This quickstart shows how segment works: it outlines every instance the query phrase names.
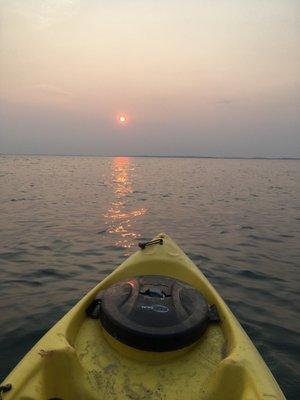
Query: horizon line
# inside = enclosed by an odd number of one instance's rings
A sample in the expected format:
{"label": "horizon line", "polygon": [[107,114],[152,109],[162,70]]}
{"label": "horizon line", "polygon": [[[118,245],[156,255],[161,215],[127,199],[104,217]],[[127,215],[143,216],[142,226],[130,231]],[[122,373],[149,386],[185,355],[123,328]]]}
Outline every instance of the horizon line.
{"label": "horizon line", "polygon": [[215,159],[242,159],[249,160],[253,159],[272,160],[300,160],[300,156],[296,157],[284,156],[219,156],[197,155],[146,155],[140,154],[136,155],[120,154],[111,155],[91,154],[68,154],[46,153],[0,153],[0,156],[38,156],[61,157],[94,157],[113,158],[118,157],[141,158],[192,158]]}

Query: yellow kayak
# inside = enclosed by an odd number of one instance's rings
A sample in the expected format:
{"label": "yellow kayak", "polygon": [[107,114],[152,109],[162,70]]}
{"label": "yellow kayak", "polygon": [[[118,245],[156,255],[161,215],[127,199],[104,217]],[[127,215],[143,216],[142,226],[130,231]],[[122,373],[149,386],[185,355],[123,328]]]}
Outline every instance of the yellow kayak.
{"label": "yellow kayak", "polygon": [[197,267],[167,235],[161,233],[153,241],[140,245],[141,249],[127,259],[83,298],[51,329],[44,336],[20,362],[1,385],[0,399],[34,400],[108,400],[113,399],[148,400],[219,400],[250,400],[259,399],[272,400],[285,398],[273,376],[249,338],[222,299]]}

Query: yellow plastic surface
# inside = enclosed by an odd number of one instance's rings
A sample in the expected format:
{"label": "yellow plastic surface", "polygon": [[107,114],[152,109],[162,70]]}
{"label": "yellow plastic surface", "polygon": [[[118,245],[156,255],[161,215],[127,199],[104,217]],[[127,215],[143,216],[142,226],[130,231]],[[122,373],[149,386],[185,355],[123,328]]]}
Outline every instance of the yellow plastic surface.
{"label": "yellow plastic surface", "polygon": [[[272,400],[285,398],[273,376],[245,332],[224,302],[201,272],[167,235],[161,234],[164,239],[164,244],[151,246],[137,252],[130,257],[92,290],[43,337],[21,361],[2,384],[12,383],[12,389],[2,395],[4,400],[105,400],[119,400],[123,399],[140,400],[252,400],[257,399]],[[120,343],[103,331],[100,322],[86,317],[85,310],[97,293],[117,281],[128,277],[157,274],[173,277],[189,283],[201,291],[209,303],[217,306],[221,320],[221,324],[211,324],[202,338],[196,343],[188,348],[166,353],[154,353],[136,350]]]}

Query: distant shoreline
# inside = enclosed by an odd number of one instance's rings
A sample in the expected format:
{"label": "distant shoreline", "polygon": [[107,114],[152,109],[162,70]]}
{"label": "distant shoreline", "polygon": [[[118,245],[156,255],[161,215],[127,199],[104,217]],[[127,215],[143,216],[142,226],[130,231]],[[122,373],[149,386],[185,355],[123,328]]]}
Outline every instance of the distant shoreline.
{"label": "distant shoreline", "polygon": [[255,156],[251,157],[231,156],[210,156],[200,155],[196,156],[192,155],[131,155],[123,154],[109,155],[73,154],[46,154],[30,153],[26,154],[18,153],[0,153],[0,156],[28,156],[59,157],[94,157],[113,158],[117,157],[140,158],[172,158],[195,159],[222,159],[235,160],[233,159],[240,160],[300,160],[300,157],[261,157]]}

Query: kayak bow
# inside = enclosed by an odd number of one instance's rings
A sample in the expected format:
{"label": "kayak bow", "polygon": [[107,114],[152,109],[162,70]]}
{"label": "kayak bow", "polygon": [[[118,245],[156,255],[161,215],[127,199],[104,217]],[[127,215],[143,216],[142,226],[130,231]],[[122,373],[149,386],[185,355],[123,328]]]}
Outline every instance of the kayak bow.
{"label": "kayak bow", "polygon": [[284,399],[283,393],[253,344],[223,300],[196,266],[166,234],[160,234],[155,238],[156,242],[142,245],[140,250],[126,260],[82,299],[52,328],[45,335],[19,363],[3,383],[2,396],[4,400],[16,399],[31,400],[98,400],[102,399],[201,400],[217,400]]}

